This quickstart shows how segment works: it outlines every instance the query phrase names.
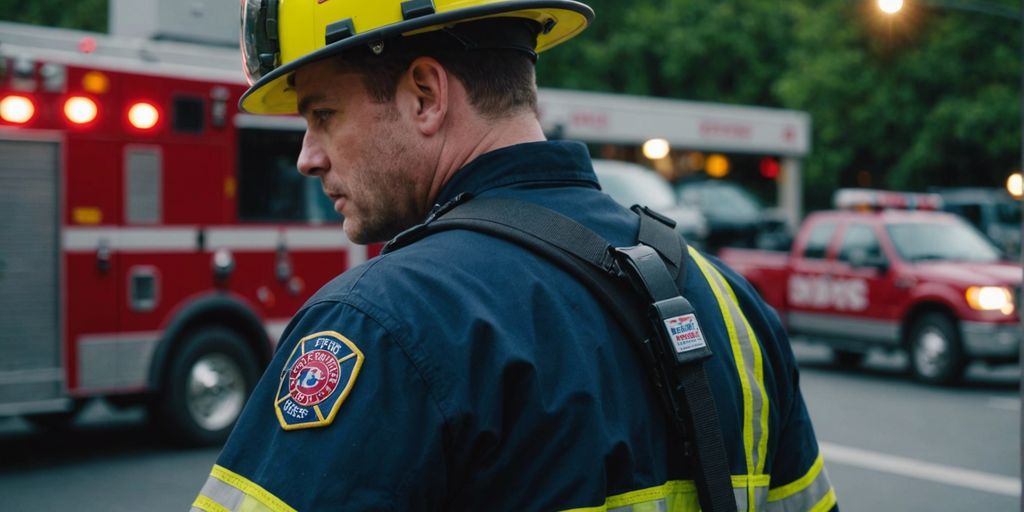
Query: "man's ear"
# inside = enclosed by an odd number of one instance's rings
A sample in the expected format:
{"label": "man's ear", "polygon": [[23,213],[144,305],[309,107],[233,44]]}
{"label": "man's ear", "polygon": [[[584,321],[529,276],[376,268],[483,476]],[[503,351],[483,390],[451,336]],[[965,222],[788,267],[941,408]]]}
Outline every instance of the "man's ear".
{"label": "man's ear", "polygon": [[408,109],[407,113],[423,134],[428,136],[436,134],[441,129],[447,116],[449,108],[449,81],[451,77],[445,68],[435,59],[428,57],[421,57],[414,60],[409,66],[399,83],[399,94],[402,108]]}

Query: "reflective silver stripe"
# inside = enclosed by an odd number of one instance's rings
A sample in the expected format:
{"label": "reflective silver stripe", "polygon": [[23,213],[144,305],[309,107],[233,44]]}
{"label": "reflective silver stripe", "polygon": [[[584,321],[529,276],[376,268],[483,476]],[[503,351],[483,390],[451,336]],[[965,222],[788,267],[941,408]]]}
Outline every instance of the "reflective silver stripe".
{"label": "reflective silver stripe", "polygon": [[297,512],[293,508],[257,484],[219,465],[215,465],[192,507],[204,512]]}
{"label": "reflective silver stripe", "polygon": [[207,480],[200,492],[201,495],[211,499],[227,509],[233,511],[237,511],[245,498],[245,493],[211,476]]}
{"label": "reflective silver stripe", "polygon": [[[737,510],[741,511],[752,510],[764,510],[768,499],[769,488],[765,487],[756,487],[752,486],[748,487],[734,487],[734,493],[736,500]],[[751,487],[753,487],[754,503],[754,507],[749,509],[748,496]]]}
{"label": "reflective silver stripe", "polygon": [[670,512],[668,506],[667,500],[664,498],[641,503],[608,509],[608,512]]}
{"label": "reflective silver stripe", "polygon": [[773,489],[769,494],[769,501],[764,509],[768,512],[789,512],[828,511],[836,502],[833,488],[824,465],[823,459],[820,455],[804,477],[797,481],[777,489]]}
{"label": "reflective silver stripe", "polygon": [[[766,457],[767,441],[767,400],[763,384],[763,369],[760,347],[748,322],[739,307],[738,301],[731,287],[717,269],[698,252],[691,248],[690,253],[701,269],[718,301],[730,337],[735,336],[733,349],[741,379],[749,391],[744,390],[744,431],[749,427],[750,436],[745,433],[744,440],[748,458],[748,475],[763,474]],[[739,354],[735,353],[738,348]]]}
{"label": "reflective silver stripe", "polygon": [[738,512],[739,511],[744,511],[748,510],[748,490],[746,486],[742,487],[734,487],[734,494]]}

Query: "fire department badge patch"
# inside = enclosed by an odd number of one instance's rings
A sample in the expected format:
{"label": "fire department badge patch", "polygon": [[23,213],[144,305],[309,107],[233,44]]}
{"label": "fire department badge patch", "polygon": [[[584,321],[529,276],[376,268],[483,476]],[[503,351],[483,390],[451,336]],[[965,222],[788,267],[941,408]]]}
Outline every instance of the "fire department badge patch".
{"label": "fire department badge patch", "polygon": [[339,333],[331,331],[324,331],[304,337],[297,344],[284,367],[275,401],[275,412],[283,430],[293,430],[326,426],[332,423],[340,406],[351,390],[364,360],[364,356],[354,343]]}

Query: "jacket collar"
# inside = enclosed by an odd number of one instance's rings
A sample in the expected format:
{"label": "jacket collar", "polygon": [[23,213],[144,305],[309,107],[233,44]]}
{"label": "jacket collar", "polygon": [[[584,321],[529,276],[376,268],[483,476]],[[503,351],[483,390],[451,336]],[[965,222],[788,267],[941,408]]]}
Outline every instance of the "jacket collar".
{"label": "jacket collar", "polygon": [[483,154],[459,170],[442,189],[435,202],[438,206],[447,203],[460,194],[467,193],[476,196],[493,189],[504,188],[525,184],[559,183],[599,188],[587,148],[583,143],[569,141],[545,141],[514,145]]}

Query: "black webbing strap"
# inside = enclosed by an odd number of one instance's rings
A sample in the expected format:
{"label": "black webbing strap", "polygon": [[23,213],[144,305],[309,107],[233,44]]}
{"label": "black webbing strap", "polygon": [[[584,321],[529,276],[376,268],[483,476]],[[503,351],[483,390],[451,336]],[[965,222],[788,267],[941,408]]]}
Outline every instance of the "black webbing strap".
{"label": "black webbing strap", "polygon": [[[389,252],[440,231],[463,229],[484,233],[517,244],[554,263],[585,285],[625,329],[638,349],[668,416],[686,442],[688,456],[694,457],[699,467],[695,479],[702,510],[706,512],[737,511],[726,453],[714,401],[702,363],[711,354],[702,337],[700,346],[685,349],[673,344],[667,322],[689,317],[696,324],[693,308],[680,293],[674,277],[685,270],[686,244],[672,229],[670,221],[644,208],[634,208],[641,218],[638,239],[643,243],[635,247],[616,249],[596,233],[571,219],[541,206],[509,199],[481,198],[466,202],[458,199],[435,212],[427,222],[402,234],[384,248]],[[697,447],[691,454],[690,441]],[[639,301],[637,291],[646,299]]]}
{"label": "black webbing strap", "polygon": [[[737,509],[727,454],[716,409],[714,405],[709,382],[702,364],[693,364],[691,369],[677,372],[677,386],[675,390],[677,394],[682,393],[689,408],[691,423],[693,430],[692,437],[695,441],[695,457],[700,468],[695,479],[702,510],[709,511],[732,511]],[[696,405],[711,400],[710,407]]]}
{"label": "black webbing strap", "polygon": [[436,213],[427,222],[403,233],[385,246],[383,253],[391,252],[437,232],[460,229],[475,231],[502,239],[523,247],[556,264],[583,283],[608,309],[629,333],[643,333],[646,328],[642,305],[634,299],[628,282],[622,279],[617,269],[611,247],[604,239],[572,220],[544,208],[519,201],[493,198],[482,198],[460,203]]}
{"label": "black webbing strap", "polygon": [[637,238],[638,242],[653,248],[661,255],[673,279],[677,279],[682,272],[685,280],[685,265],[683,239],[673,230],[675,222],[648,208],[634,205],[631,209],[640,216],[639,234]]}
{"label": "black webbing strap", "polygon": [[[689,431],[688,440],[692,440],[695,446],[694,457],[699,468],[694,476],[702,511],[737,510],[726,451],[715,404],[703,364],[712,354],[699,326],[695,310],[687,299],[681,295],[665,264],[656,250],[643,244],[633,247],[616,249],[622,257],[623,268],[649,299],[651,304],[648,313],[660,342],[651,345],[656,352],[655,359],[663,365],[663,373],[670,376],[667,384],[671,390],[668,415],[684,434]],[[661,224],[668,233],[674,233],[668,226]]]}

